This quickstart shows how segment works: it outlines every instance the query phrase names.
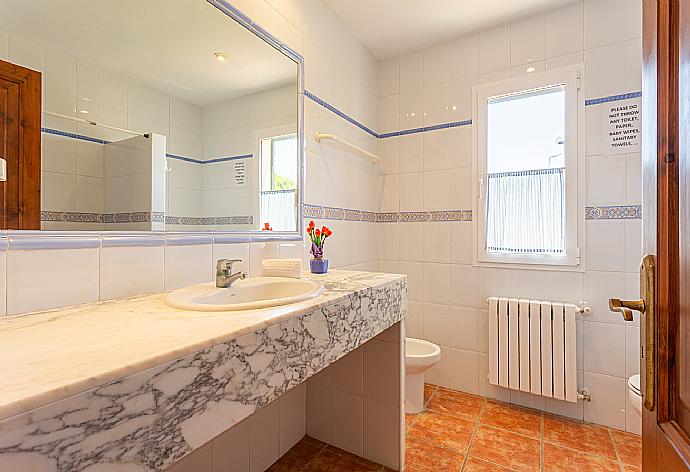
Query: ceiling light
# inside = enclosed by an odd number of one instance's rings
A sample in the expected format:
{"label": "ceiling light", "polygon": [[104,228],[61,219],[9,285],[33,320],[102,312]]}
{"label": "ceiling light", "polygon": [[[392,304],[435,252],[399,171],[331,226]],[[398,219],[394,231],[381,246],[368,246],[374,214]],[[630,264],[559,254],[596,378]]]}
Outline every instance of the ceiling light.
{"label": "ceiling light", "polygon": [[87,111],[89,110],[79,110],[79,113],[86,114],[90,113]]}
{"label": "ceiling light", "polygon": [[526,69],[526,72],[529,73],[533,72],[537,69],[534,67],[530,67]]}
{"label": "ceiling light", "polygon": [[227,62],[228,58],[228,57],[225,53],[219,52],[214,52],[213,55],[217,61],[222,62]]}

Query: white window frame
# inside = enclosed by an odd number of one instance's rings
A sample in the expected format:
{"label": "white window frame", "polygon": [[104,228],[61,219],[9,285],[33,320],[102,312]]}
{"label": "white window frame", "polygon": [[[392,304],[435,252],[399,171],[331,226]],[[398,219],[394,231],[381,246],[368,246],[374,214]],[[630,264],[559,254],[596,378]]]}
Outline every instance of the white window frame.
{"label": "white window frame", "polygon": [[[584,140],[585,136],[584,117],[584,95],[583,65],[576,65],[545,72],[536,73],[473,87],[473,181],[474,259],[474,265],[487,266],[503,266],[513,264],[521,268],[583,270],[585,209],[584,204]],[[560,84],[565,85],[566,103],[565,169],[566,179],[566,249],[564,255],[538,254],[491,253],[486,250],[486,232],[485,209],[486,200],[487,126],[488,98],[552,86]]]}

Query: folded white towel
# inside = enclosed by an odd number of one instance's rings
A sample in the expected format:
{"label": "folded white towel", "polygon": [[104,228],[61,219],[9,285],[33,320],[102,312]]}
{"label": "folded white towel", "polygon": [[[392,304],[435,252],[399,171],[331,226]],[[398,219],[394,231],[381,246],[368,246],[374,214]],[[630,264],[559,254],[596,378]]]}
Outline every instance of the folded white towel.
{"label": "folded white towel", "polygon": [[298,258],[288,258],[284,259],[264,259],[262,262],[262,275],[266,277],[277,277],[298,278],[302,278],[302,260]]}

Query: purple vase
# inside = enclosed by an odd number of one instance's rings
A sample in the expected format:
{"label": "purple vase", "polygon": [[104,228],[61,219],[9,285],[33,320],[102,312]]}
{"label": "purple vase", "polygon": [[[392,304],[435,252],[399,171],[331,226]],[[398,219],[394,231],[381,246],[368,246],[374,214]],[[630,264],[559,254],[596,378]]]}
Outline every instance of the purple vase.
{"label": "purple vase", "polygon": [[328,272],[328,259],[322,259],[324,258],[317,259],[315,258],[310,260],[310,269],[312,273],[317,274],[324,274]]}

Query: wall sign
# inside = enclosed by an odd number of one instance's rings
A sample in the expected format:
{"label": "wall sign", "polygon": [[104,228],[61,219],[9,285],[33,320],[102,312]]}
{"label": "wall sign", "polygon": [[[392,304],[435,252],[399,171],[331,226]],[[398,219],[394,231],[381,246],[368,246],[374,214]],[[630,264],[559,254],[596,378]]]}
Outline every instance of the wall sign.
{"label": "wall sign", "polygon": [[627,153],[640,151],[641,121],[641,99],[631,99],[622,101],[606,106],[603,110],[602,116],[603,146],[602,153],[606,155]]}
{"label": "wall sign", "polygon": [[246,164],[244,160],[234,163],[234,179],[235,185],[244,185],[246,182]]}

